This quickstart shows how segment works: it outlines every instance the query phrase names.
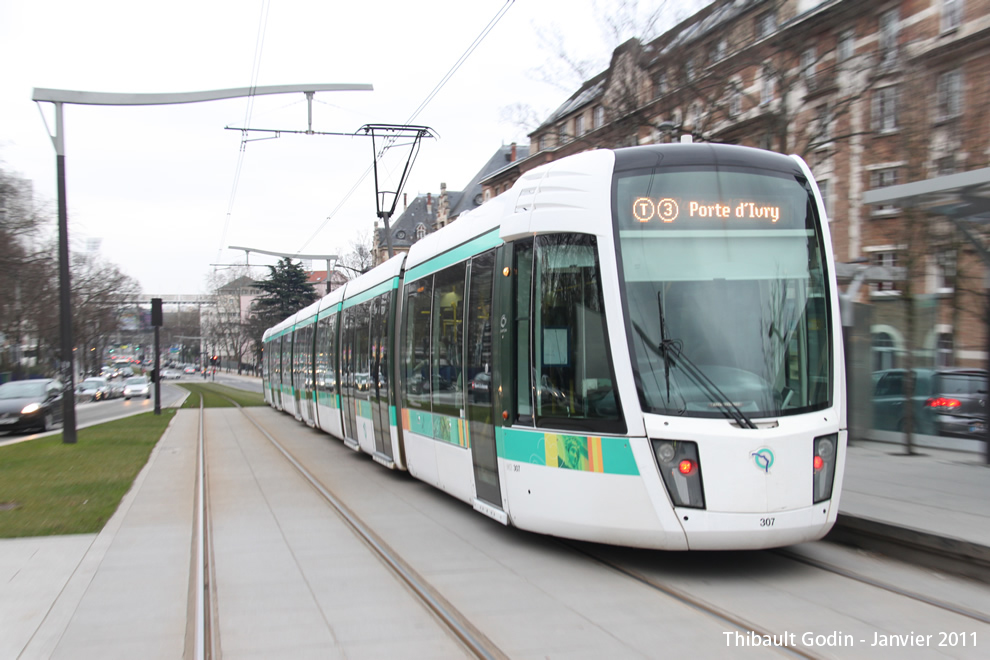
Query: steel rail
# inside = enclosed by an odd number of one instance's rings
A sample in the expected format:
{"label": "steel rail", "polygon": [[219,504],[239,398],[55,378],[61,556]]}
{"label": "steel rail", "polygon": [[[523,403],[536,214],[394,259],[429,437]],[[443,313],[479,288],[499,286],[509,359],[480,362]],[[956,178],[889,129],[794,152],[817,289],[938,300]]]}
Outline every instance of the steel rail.
{"label": "steel rail", "polygon": [[392,571],[475,657],[491,660],[502,660],[508,658],[494,643],[472,625],[467,618],[437,592],[396,554],[390,547],[338,498],[334,495],[256,420],[231,399],[227,399],[232,401],[238,409],[266,438],[333,509],[359,538],[363,540]]}

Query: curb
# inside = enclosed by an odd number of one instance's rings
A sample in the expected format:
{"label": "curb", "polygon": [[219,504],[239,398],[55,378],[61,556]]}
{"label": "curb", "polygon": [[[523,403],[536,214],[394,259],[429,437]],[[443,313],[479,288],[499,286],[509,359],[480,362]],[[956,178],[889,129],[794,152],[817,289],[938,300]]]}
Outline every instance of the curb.
{"label": "curb", "polygon": [[912,528],[898,526],[865,517],[855,516],[840,513],[833,528],[824,539],[828,541],[879,552],[907,562],[935,570],[960,575],[990,584],[990,547],[956,538],[942,536]]}

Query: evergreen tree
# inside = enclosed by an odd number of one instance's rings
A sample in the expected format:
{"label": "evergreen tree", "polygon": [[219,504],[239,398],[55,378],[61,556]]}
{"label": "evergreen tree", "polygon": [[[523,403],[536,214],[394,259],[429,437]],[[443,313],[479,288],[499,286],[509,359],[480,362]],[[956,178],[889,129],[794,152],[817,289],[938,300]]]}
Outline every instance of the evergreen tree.
{"label": "evergreen tree", "polygon": [[287,257],[282,259],[274,266],[269,266],[270,274],[268,278],[253,284],[265,293],[254,302],[254,312],[259,318],[263,327],[270,327],[316,301],[319,296],[307,281],[307,276],[300,263],[295,263]]}

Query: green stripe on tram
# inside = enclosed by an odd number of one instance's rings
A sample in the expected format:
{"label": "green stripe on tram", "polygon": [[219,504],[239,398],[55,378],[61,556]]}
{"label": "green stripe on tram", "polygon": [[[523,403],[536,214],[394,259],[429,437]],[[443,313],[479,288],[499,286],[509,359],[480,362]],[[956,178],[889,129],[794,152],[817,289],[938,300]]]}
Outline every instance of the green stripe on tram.
{"label": "green stripe on tram", "polygon": [[434,258],[407,270],[405,276],[405,281],[410,282],[472,257],[504,243],[499,236],[499,229],[496,228],[485,234],[450,250]]}
{"label": "green stripe on tram", "polygon": [[343,301],[342,308],[347,309],[398,288],[398,277],[396,276],[390,280],[382,283],[366,291],[360,293]]}
{"label": "green stripe on tram", "polygon": [[639,475],[629,438],[586,436],[567,433],[557,433],[497,427],[497,455],[506,460],[551,467],[623,475]]}

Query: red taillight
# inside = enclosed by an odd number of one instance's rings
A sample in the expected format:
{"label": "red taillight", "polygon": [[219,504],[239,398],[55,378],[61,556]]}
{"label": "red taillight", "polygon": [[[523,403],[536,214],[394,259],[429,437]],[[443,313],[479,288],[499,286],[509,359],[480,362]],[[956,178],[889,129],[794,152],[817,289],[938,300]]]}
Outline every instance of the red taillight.
{"label": "red taillight", "polygon": [[679,461],[678,468],[679,472],[683,475],[689,475],[695,470],[695,465],[693,461],[686,459]]}
{"label": "red taillight", "polygon": [[934,397],[929,399],[925,402],[926,407],[935,408],[957,408],[961,406],[961,402],[959,400],[945,397]]}
{"label": "red taillight", "polygon": [[815,472],[822,470],[825,464],[824,460],[821,456],[815,455],[813,463]]}

